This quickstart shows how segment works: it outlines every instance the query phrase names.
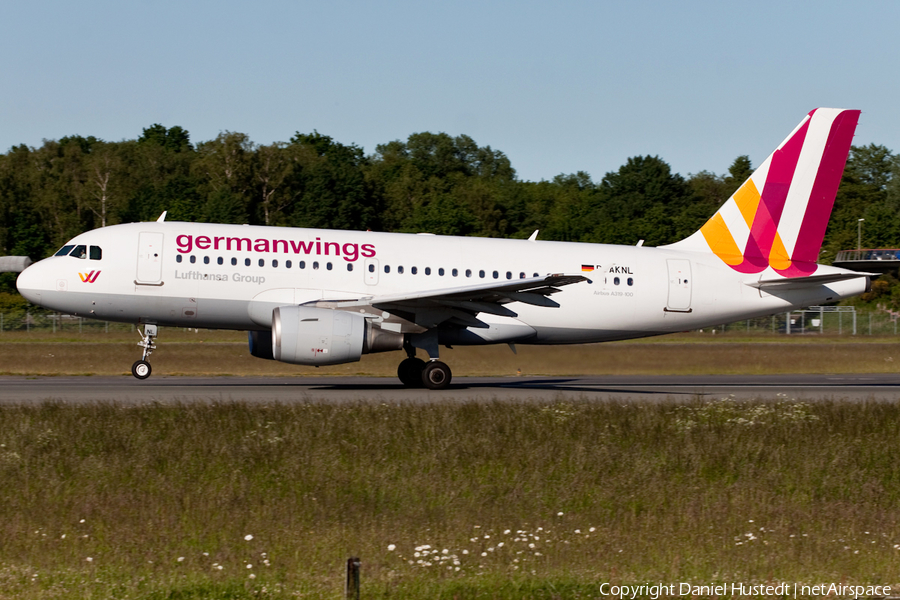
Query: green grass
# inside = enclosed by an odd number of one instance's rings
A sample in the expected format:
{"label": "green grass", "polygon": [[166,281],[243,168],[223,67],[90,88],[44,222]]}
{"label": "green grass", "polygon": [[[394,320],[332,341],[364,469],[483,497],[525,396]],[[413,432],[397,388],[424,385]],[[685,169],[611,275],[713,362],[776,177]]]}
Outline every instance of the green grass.
{"label": "green grass", "polygon": [[[845,337],[813,336],[749,337],[739,332],[726,335],[681,334],[634,341],[572,346],[518,346],[516,355],[505,345],[441,348],[441,358],[450,365],[455,376],[517,375],[754,374],[791,373],[894,373],[900,363],[900,339],[893,337]],[[151,358],[155,376],[172,375],[319,376],[323,375],[396,377],[397,364],[405,357],[403,351],[364,355],[359,362],[315,368],[258,359],[249,355],[245,333],[164,329],[158,340],[158,348]],[[137,333],[93,333],[74,338],[67,334],[17,333],[0,336],[0,375],[128,375],[132,363],[140,357]]]}
{"label": "green grass", "polygon": [[597,598],[600,583],[822,581],[892,584],[900,578],[900,445],[900,405],[894,403],[802,402],[786,399],[776,403],[728,401],[647,404],[570,402],[522,404],[495,402],[414,405],[371,402],[351,405],[159,404],[140,406],[42,404],[0,408],[0,598],[340,598],[344,563],[349,555],[362,557],[365,598]]}

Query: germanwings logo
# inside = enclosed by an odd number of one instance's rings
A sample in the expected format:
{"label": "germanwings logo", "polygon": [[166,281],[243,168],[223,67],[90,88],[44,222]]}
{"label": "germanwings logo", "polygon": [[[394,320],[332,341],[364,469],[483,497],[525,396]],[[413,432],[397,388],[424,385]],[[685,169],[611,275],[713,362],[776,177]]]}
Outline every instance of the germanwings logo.
{"label": "germanwings logo", "polygon": [[79,271],[79,276],[82,282],[89,283],[94,283],[99,275],[101,271],[97,270],[95,271],[91,271],[88,273],[80,273]]}
{"label": "germanwings logo", "polygon": [[752,274],[759,273],[770,267],[786,277],[804,276],[815,272],[817,260],[860,112],[856,110],[818,109],[811,112],[794,131],[700,230],[710,250],[737,272]]}

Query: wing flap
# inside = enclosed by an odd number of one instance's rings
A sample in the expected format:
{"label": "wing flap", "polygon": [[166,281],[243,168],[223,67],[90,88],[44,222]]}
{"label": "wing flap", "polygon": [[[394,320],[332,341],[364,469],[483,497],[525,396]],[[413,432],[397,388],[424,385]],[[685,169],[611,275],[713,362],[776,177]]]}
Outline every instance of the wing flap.
{"label": "wing flap", "polygon": [[[561,291],[561,287],[588,280],[582,275],[553,274],[541,277],[536,277],[410,293],[363,297],[358,299],[326,301],[329,307],[339,309],[373,308],[393,315],[421,327],[432,328],[446,322],[465,327],[484,328],[488,326],[476,317],[480,313],[516,318],[518,314],[505,305],[516,302],[540,307],[557,308],[560,304],[548,297]],[[316,306],[326,304],[318,301]]]}

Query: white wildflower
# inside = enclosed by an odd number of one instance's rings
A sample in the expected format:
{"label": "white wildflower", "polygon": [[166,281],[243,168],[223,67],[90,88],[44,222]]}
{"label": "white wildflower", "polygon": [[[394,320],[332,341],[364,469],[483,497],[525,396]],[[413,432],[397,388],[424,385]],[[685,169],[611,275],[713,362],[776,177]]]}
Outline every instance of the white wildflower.
{"label": "white wildflower", "polygon": [[248,534],[244,537],[245,541],[251,541],[254,537],[253,535],[249,534]]}
{"label": "white wildflower", "polygon": [[396,547],[394,544],[389,544],[387,547],[388,551],[394,551]]}

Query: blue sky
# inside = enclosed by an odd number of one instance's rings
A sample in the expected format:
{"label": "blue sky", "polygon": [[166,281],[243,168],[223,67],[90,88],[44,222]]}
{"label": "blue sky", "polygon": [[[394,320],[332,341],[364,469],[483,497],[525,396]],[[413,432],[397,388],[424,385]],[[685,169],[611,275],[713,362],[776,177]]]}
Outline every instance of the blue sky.
{"label": "blue sky", "polygon": [[683,175],[705,169],[721,173],[742,153],[758,165],[812,107],[827,106],[863,109],[855,144],[879,143],[900,152],[898,19],[900,2],[763,2],[741,3],[711,2],[285,2],[119,2],[7,2],[0,13],[0,152],[22,143],[32,146],[73,133],[111,140],[134,139],[151,123],[185,126],[194,142],[210,139],[225,130],[245,132],[256,143],[286,141],[297,131],[323,133],[374,153],[375,145],[423,131],[465,134],[507,154],[523,180],[539,180],[584,169],[597,181],[635,155],[659,155]]}

